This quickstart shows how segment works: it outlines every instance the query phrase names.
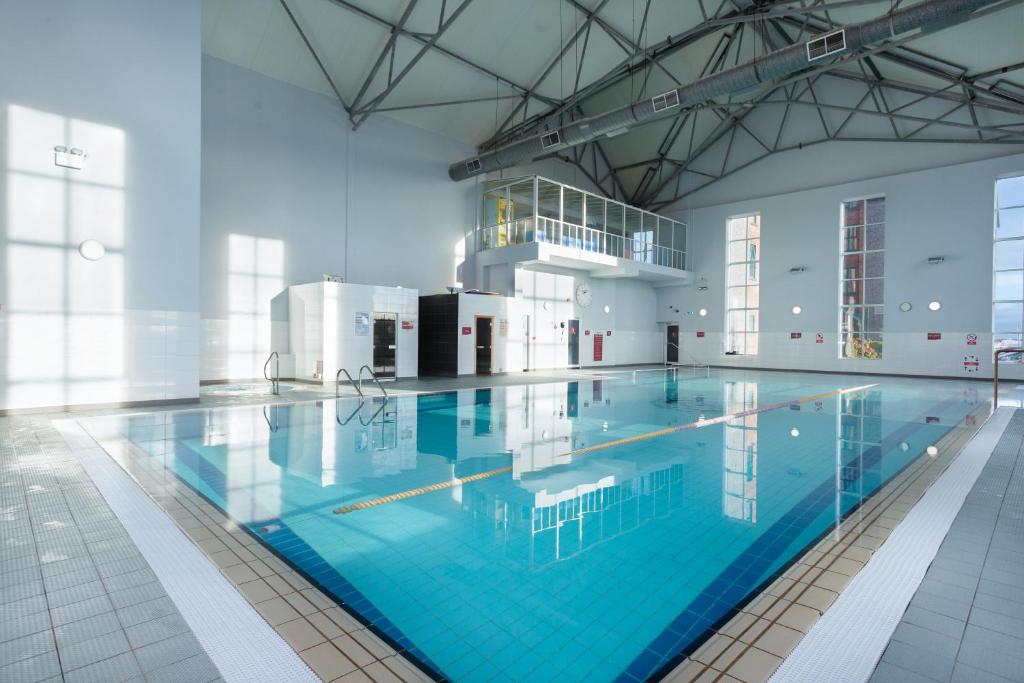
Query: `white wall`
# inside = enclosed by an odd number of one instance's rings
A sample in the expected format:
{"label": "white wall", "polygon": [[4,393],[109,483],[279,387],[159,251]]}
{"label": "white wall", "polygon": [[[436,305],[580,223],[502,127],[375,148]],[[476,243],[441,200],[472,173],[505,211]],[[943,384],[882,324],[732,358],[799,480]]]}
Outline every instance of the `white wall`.
{"label": "white wall", "polygon": [[[112,402],[180,399],[198,396],[200,121],[200,69],[201,5],[199,0],[143,4],[129,0],[37,0],[32,2],[0,1],[0,230],[0,409]],[[81,147],[88,156],[83,171],[69,171],[54,166],[55,145]],[[107,256],[91,263],[77,255],[78,243],[91,237],[105,243]]]}
{"label": "white wall", "polygon": [[[998,177],[1024,173],[1023,154],[701,208],[678,214],[689,220],[694,271],[708,280],[708,291],[698,292],[694,286],[659,289],[657,307],[659,320],[667,316],[680,323],[682,349],[711,364],[774,368],[964,376],[964,355],[978,355],[982,370],[974,376],[991,376],[991,303],[994,184]],[[838,359],[839,206],[843,200],[874,195],[886,196],[885,313],[884,354],[881,360]],[[759,357],[723,356],[725,252],[725,226],[727,217],[750,212],[761,212],[761,328]],[[928,265],[929,256],[945,256],[944,264]],[[966,334],[978,334],[978,345],[967,346]],[[934,313],[927,308],[930,301],[939,300],[943,307]],[[898,307],[904,301],[912,302],[913,310],[904,314]],[[927,332],[941,332],[942,340],[927,341]],[[1006,371],[1007,376],[1022,376],[1019,366]],[[789,274],[794,266],[806,266],[806,273]],[[824,344],[815,344],[815,333],[824,332]],[[802,315],[792,315],[793,305],[802,306]],[[791,340],[790,332],[802,332],[802,339]],[[700,308],[707,308],[707,318],[695,314]],[[679,307],[681,314],[671,314],[668,306]],[[707,332],[702,340],[695,335],[700,330]]]}
{"label": "white wall", "polygon": [[[396,313],[396,377],[416,377],[418,365],[418,292],[413,289],[324,282],[318,282],[288,287],[290,305],[289,344],[294,360],[294,378],[333,385],[339,368],[345,368],[355,378],[363,365],[373,366],[373,313]],[[315,377],[318,361],[322,362],[322,377]],[[359,313],[359,325],[355,319]]]}
{"label": "white wall", "polygon": [[207,380],[258,378],[272,345],[287,339],[285,311],[274,311],[275,324],[270,323],[269,300],[290,285],[319,280],[324,273],[343,275],[349,283],[412,287],[424,293],[438,292],[454,281],[465,232],[475,227],[478,197],[475,183],[453,183],[447,176],[447,164],[471,154],[470,147],[382,116],[373,116],[355,133],[338,102],[210,57],[203,57],[202,301],[202,379]]}

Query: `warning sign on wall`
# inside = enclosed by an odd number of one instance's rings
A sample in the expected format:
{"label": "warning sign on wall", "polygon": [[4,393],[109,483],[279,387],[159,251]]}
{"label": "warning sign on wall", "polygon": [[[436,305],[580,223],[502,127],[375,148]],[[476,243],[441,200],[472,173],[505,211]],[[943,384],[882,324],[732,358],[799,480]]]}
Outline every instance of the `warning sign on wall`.
{"label": "warning sign on wall", "polygon": [[705,336],[705,332],[703,331],[697,331],[696,333],[696,337],[699,338],[704,338]]}
{"label": "warning sign on wall", "polygon": [[817,344],[823,344],[824,342],[824,333],[822,332],[818,332],[816,333],[815,342]]}
{"label": "warning sign on wall", "polygon": [[967,335],[966,340],[967,345],[972,346],[977,346],[977,334],[972,333]]}
{"label": "warning sign on wall", "polygon": [[464,326],[463,328],[462,326],[462,335],[467,336],[471,334],[472,332],[472,328],[468,326]]}
{"label": "warning sign on wall", "polygon": [[941,338],[941,333],[939,332],[928,332],[927,335],[927,339],[931,341],[932,340],[940,340]]}
{"label": "warning sign on wall", "polygon": [[401,323],[401,330],[414,330],[414,325],[413,321],[403,320]]}
{"label": "warning sign on wall", "polygon": [[975,355],[965,355],[963,358],[963,368],[965,373],[974,373],[979,371],[980,367],[980,359]]}
{"label": "warning sign on wall", "polygon": [[599,334],[593,335],[594,342],[593,357],[594,361],[603,361],[603,335]]}
{"label": "warning sign on wall", "polygon": [[802,333],[800,332],[791,332],[790,337],[792,339],[801,339],[802,337]]}

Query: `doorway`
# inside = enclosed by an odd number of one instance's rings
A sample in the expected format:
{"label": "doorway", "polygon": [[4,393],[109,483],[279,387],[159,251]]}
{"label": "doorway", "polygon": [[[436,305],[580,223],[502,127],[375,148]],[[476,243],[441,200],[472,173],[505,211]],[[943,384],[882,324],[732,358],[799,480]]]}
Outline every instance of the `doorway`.
{"label": "doorway", "polygon": [[568,334],[568,363],[569,367],[580,367],[579,354],[579,325],[580,321],[577,319],[571,319],[567,322],[569,327]]}
{"label": "doorway", "polygon": [[492,373],[492,347],[493,317],[476,317],[476,374],[488,375]]}
{"label": "doorway", "polygon": [[396,375],[396,333],[397,313],[388,313],[374,312],[373,317],[373,370],[378,379],[394,379]]}
{"label": "doorway", "polygon": [[679,363],[679,325],[667,325],[667,335],[666,358],[667,363]]}

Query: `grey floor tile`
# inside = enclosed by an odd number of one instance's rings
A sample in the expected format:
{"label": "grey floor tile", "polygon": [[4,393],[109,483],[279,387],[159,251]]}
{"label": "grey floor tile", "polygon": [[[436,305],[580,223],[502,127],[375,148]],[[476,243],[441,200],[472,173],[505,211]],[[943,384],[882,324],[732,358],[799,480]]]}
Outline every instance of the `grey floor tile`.
{"label": "grey floor tile", "polygon": [[0,621],[0,643],[23,637],[42,631],[49,631],[51,627],[51,615],[47,612],[40,612],[21,616]]}
{"label": "grey floor tile", "polygon": [[882,656],[883,661],[925,677],[940,681],[947,681],[952,673],[955,662],[956,653],[940,654],[928,649],[913,646],[897,641],[891,641]]}
{"label": "grey floor tile", "polygon": [[133,648],[137,648],[184,633],[190,632],[189,626],[179,614],[173,614],[167,616],[127,627],[126,634]]}
{"label": "grey floor tile", "polygon": [[146,672],[146,677],[149,683],[179,683],[185,681],[197,683],[206,683],[220,678],[220,673],[207,655],[202,653],[158,669]]}
{"label": "grey floor tile", "polygon": [[191,632],[179,635],[135,649],[135,653],[141,667],[147,672],[164,667],[204,652],[198,641]]}
{"label": "grey floor tile", "polygon": [[142,675],[142,673],[132,653],[127,652],[65,673],[65,683],[119,683]]}
{"label": "grey floor tile", "polygon": [[44,630],[24,637],[0,643],[0,667],[19,661],[39,656],[55,649],[55,643],[51,630]]}
{"label": "grey floor tile", "polygon": [[958,600],[948,599],[942,596],[918,591],[912,599],[910,604],[921,608],[959,620],[966,621],[971,608],[971,603]]}
{"label": "grey floor tile", "polygon": [[59,648],[64,648],[78,642],[89,640],[113,632],[122,630],[122,626],[114,612],[108,612],[80,620],[55,628],[54,633]]}
{"label": "grey floor tile", "polygon": [[951,683],[1012,683],[1010,679],[1004,678],[983,670],[958,662],[955,667],[951,681]]}
{"label": "grey floor tile", "polygon": [[911,605],[903,615],[903,622],[915,625],[934,632],[951,638],[955,638],[958,644],[966,624],[966,622]]}
{"label": "grey floor tile", "polygon": [[109,597],[117,609],[167,596],[162,585],[158,581],[110,592]]}
{"label": "grey floor tile", "polygon": [[61,648],[60,653],[62,667],[67,671],[79,668],[105,660],[130,650],[130,646],[123,632],[119,630],[90,639],[77,641]]}
{"label": "grey floor tile", "polygon": [[90,582],[54,591],[47,590],[47,599],[51,609],[65,606],[102,596],[106,594],[106,588],[98,579]]}
{"label": "grey floor tile", "polygon": [[1015,617],[979,608],[976,604],[972,609],[968,623],[977,626],[1001,633],[1024,641],[1024,613],[1018,613]]}
{"label": "grey floor tile", "polygon": [[113,606],[106,594],[57,608],[51,609],[50,614],[54,625],[58,626],[114,610]]}
{"label": "grey floor tile", "polygon": [[904,643],[913,647],[934,653],[941,656],[947,656],[954,659],[960,643],[960,638],[942,635],[934,631],[906,622],[899,624],[892,636],[892,640]]}
{"label": "grey floor tile", "polygon": [[935,683],[933,679],[928,678],[917,673],[901,668],[883,660],[878,665],[869,680],[872,683]]}
{"label": "grey floor tile", "polygon": [[957,660],[958,662],[1017,681],[1024,669],[1024,641],[968,624]]}
{"label": "grey floor tile", "polygon": [[163,597],[157,599],[119,609],[117,613],[122,623],[127,627],[170,615],[177,614],[177,610],[170,598]]}
{"label": "grey floor tile", "polygon": [[59,660],[55,651],[51,651],[29,659],[22,660],[4,667],[0,668],[0,681],[12,683],[33,683],[50,679],[55,677],[59,679],[61,672]]}

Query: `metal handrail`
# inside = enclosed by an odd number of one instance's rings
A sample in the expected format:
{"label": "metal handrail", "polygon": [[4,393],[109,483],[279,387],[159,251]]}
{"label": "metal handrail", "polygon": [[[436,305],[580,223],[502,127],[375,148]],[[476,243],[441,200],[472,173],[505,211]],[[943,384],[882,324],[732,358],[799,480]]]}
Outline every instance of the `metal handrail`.
{"label": "metal handrail", "polygon": [[376,418],[386,407],[389,399],[386,396],[379,408],[375,411],[368,421],[364,421],[361,415],[359,416],[359,420],[362,426],[366,427],[374,423]]}
{"label": "metal handrail", "polygon": [[357,386],[350,374],[345,368],[340,368],[336,374],[336,381],[335,385],[336,393],[336,397],[340,396],[339,386],[340,384],[340,375],[344,373],[352,386],[357,392],[362,399],[364,396],[360,386]]}
{"label": "metal handrail", "polygon": [[668,345],[673,346],[680,352],[683,353],[689,357],[691,362],[691,368],[694,373],[699,369],[705,369],[708,377],[710,374],[710,363],[702,363],[697,360],[695,356],[683,350],[679,345],[672,342],[667,342]]}
{"label": "metal handrail", "polygon": [[360,395],[362,395],[361,386],[363,375],[363,370],[367,371],[370,377],[377,386],[385,398],[388,398],[388,394],[379,380],[371,368],[367,365],[363,365],[359,370],[358,377],[358,384],[360,391]]}
{"label": "metal handrail", "polygon": [[1024,348],[1010,348],[1006,349],[999,349],[994,352],[993,386],[993,410],[998,407],[999,383],[999,357],[1004,354],[1011,353],[1024,353]]}
{"label": "metal handrail", "polygon": [[677,373],[679,367],[675,366],[667,365],[661,368],[637,369],[633,370],[633,379],[635,383],[638,373],[645,372],[672,372]]}
{"label": "metal handrail", "polygon": [[263,414],[269,429],[272,433],[278,431],[279,427],[279,421],[276,409],[278,407],[276,404],[270,407],[270,412],[274,417],[273,424],[268,413],[268,406],[263,406]]}
{"label": "metal handrail", "polygon": [[[279,369],[279,353],[273,350],[264,365],[263,371],[265,379],[266,379],[272,383],[272,393],[275,395],[279,395],[280,372]],[[275,361],[275,370],[274,377],[268,376],[267,371],[269,365],[272,360]]]}
{"label": "metal handrail", "polygon": [[341,426],[346,426],[351,420],[354,417],[360,412],[364,404],[364,402],[361,398],[358,404],[354,411],[343,421],[337,408],[341,405],[341,401],[336,403],[336,422]]}

